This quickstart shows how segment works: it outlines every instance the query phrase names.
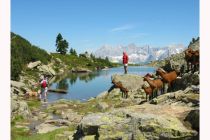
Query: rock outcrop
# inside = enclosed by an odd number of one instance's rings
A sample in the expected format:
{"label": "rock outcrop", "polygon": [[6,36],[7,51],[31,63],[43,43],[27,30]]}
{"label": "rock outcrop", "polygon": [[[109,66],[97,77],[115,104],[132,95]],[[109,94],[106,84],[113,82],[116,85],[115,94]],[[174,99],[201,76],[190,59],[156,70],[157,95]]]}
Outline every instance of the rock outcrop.
{"label": "rock outcrop", "polygon": [[129,140],[133,139],[137,139],[141,140],[145,139],[183,139],[192,138],[196,136],[197,132],[186,127],[185,127],[180,118],[180,116],[182,120],[185,116],[186,112],[189,112],[192,108],[179,106],[175,107],[176,106],[158,105],[145,104],[140,106],[139,105],[127,107],[122,109],[116,109],[112,111],[104,113],[99,113],[91,114],[84,116],[80,124],[78,129],[77,134],[83,134],[80,136],[94,135],[100,139],[129,139]]}
{"label": "rock outcrop", "polygon": [[144,84],[143,77],[141,76],[130,74],[119,75],[115,74],[116,75],[113,75],[111,79],[112,79],[112,83],[115,85],[117,85],[117,83],[120,83],[121,84],[123,88],[127,89],[127,90],[132,92],[141,89],[141,86]]}
{"label": "rock outcrop", "polygon": [[41,61],[38,61],[34,62],[30,62],[27,67],[31,69],[35,68],[40,65],[41,65]]}

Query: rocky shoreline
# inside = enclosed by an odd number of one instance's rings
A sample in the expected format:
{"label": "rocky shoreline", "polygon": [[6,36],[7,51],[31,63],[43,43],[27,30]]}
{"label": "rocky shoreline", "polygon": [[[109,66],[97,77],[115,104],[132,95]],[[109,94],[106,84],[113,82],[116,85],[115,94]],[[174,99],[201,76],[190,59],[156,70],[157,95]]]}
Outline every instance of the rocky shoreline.
{"label": "rocky shoreline", "polygon": [[[35,79],[30,77],[30,75],[23,75],[20,82],[15,81],[11,81],[11,111],[12,133],[16,133],[20,131],[24,136],[31,137],[42,136],[53,133],[53,139],[58,140],[75,140],[79,139],[90,140],[98,139],[103,140],[134,140],[167,140],[171,139],[176,140],[192,140],[199,139],[199,106],[200,102],[199,97],[199,71],[193,73],[192,71],[187,72],[183,72],[180,78],[177,78],[175,82],[175,90],[158,96],[158,97],[146,102],[146,95],[144,91],[141,87],[145,83],[142,76],[130,74],[120,75],[113,75],[111,81],[114,85],[97,96],[92,98],[85,102],[66,100],[61,100],[51,103],[44,103],[24,98],[24,94],[31,90],[29,86],[35,84]],[[181,69],[181,65],[185,65],[185,63],[179,63],[179,65],[175,62],[169,61],[171,65],[164,65],[165,69],[176,68]],[[46,74],[53,75],[57,75],[48,69],[48,73],[40,68],[41,64],[37,63],[38,65],[34,67]],[[123,98],[122,93],[125,88],[128,94],[128,98]],[[62,73],[66,70],[63,66],[59,71]],[[34,79],[30,81],[29,78]],[[30,69],[32,69],[30,64]]]}
{"label": "rocky shoreline", "polygon": [[[184,90],[179,90],[175,92],[163,94],[154,99],[149,102],[145,102],[145,94],[141,88],[140,88],[144,83],[141,76],[126,74],[128,75],[116,75],[112,76],[112,80],[123,83],[121,84],[129,89],[129,98],[125,99],[121,97],[122,91],[118,88],[113,88],[98,95],[97,97],[90,99],[86,102],[64,100],[60,100],[53,103],[47,104],[42,103],[39,108],[33,108],[31,111],[25,102],[19,102],[19,114],[23,115],[25,119],[31,123],[19,123],[14,127],[24,127],[26,132],[34,131],[34,134],[40,134],[52,132],[59,129],[65,129],[72,128],[72,131],[63,131],[62,133],[56,134],[55,139],[77,139],[81,138],[86,139],[139,139],[191,139],[198,137],[199,129],[199,92],[190,86]],[[30,128],[29,129],[30,124],[36,122],[40,122]],[[131,82],[138,82],[139,85],[133,84]],[[25,86],[20,84],[18,86],[22,88]],[[14,99],[11,104],[15,104]],[[17,108],[17,105],[13,106]],[[14,109],[12,105],[13,111]]]}

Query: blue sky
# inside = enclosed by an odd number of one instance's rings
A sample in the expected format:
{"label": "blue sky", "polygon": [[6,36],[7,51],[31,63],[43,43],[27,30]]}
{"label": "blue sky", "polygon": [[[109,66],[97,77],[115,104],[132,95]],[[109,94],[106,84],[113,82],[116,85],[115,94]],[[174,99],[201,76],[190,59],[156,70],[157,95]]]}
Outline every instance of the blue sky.
{"label": "blue sky", "polygon": [[166,46],[172,44],[183,44],[187,46],[193,37],[199,37],[199,0],[11,0],[11,31],[20,35],[29,40],[31,43],[51,52],[55,52],[55,42],[57,34],[61,33],[64,39],[65,39],[70,43],[70,47],[74,48],[79,53],[86,51],[93,51],[105,44],[113,45],[127,45],[134,42],[137,45],[149,45],[155,47]]}

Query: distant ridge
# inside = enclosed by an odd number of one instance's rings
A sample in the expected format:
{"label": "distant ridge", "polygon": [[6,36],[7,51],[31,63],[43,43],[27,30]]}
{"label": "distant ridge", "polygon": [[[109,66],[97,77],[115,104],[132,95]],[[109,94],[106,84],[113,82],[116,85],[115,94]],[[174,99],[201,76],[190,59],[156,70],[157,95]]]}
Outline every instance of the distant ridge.
{"label": "distant ridge", "polygon": [[159,48],[155,48],[151,47],[148,45],[141,46],[137,46],[134,44],[130,44],[126,46],[121,45],[117,46],[104,45],[100,48],[94,53],[96,57],[100,57],[103,58],[108,57],[110,61],[115,62],[121,62],[122,60],[122,52],[125,51],[126,51],[129,56],[129,62],[132,63],[136,64],[141,63],[147,63],[151,61],[157,60],[161,60],[175,54],[183,52],[186,48],[184,45],[180,44],[169,45],[169,46]]}

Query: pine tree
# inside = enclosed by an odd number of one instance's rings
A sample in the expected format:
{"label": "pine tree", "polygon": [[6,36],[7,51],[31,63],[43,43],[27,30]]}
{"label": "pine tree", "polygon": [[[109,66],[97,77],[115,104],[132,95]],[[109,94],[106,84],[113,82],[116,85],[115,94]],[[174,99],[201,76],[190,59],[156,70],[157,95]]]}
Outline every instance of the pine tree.
{"label": "pine tree", "polygon": [[59,33],[56,38],[56,48],[57,46],[56,51],[61,53],[62,54],[66,54],[68,47],[69,44],[68,43],[65,39],[63,41],[63,38],[61,34]]}

